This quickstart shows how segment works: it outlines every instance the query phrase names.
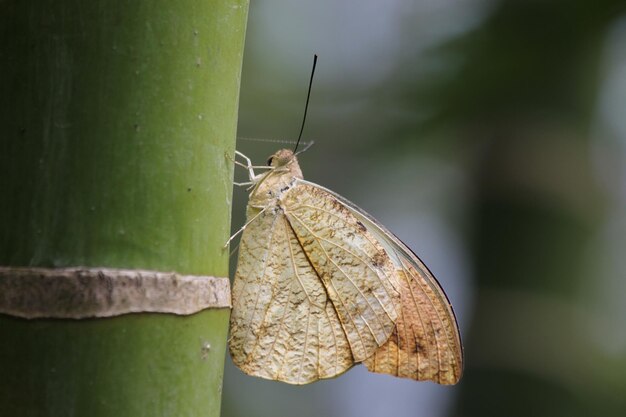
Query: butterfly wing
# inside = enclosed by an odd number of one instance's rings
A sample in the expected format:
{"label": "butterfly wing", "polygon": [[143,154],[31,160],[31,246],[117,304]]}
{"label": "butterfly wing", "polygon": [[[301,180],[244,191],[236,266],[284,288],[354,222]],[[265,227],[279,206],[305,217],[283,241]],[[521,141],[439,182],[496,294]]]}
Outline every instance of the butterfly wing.
{"label": "butterfly wing", "polygon": [[429,270],[421,261],[406,245],[368,214],[346,199],[320,186],[304,180],[297,180],[302,183],[319,189],[329,193],[349,209],[356,219],[362,223],[389,255],[394,264],[401,289],[401,307],[394,332],[386,343],[363,362],[370,371],[419,380],[429,380],[442,384],[454,384],[460,379],[463,367],[463,356],[459,329],[450,303],[442,288]]}
{"label": "butterfly wing", "polygon": [[401,297],[402,303],[401,314],[397,321],[394,335],[371,357],[364,362],[369,371],[391,374],[396,376],[418,380],[427,380],[446,385],[458,383],[462,372],[462,354],[460,338],[454,317],[450,315],[451,309],[446,309],[446,305],[440,301],[439,296],[429,284],[429,277],[419,270],[412,261],[402,257],[403,268],[397,271],[402,283]]}
{"label": "butterfly wing", "polygon": [[400,305],[398,289],[399,285],[394,266],[386,251],[347,208],[331,194],[317,187],[299,183],[286,194],[282,201],[285,214],[308,260],[317,273],[338,316],[347,339],[355,362],[361,362],[369,357],[388,340],[393,331]]}
{"label": "butterfly wing", "polygon": [[[250,375],[297,384],[302,384],[338,375],[353,366],[354,362],[348,341],[332,303],[328,299],[325,288],[309,262],[286,218],[279,209],[268,208],[245,229],[240,243],[238,264],[233,287],[233,309],[231,315],[231,337],[229,342],[232,359],[239,368]],[[249,209],[249,218],[255,215],[254,209]]]}

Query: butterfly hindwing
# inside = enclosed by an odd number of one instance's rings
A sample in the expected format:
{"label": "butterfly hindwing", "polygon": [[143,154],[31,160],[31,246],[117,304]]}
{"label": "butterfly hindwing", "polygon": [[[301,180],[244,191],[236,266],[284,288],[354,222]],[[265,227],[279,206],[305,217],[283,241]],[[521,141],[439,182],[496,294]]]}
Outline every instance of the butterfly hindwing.
{"label": "butterfly hindwing", "polygon": [[301,384],[335,376],[349,369],[354,363],[348,342],[338,317],[317,275],[308,262],[300,244],[282,213],[267,209],[244,232],[240,246],[238,266],[233,288],[233,310],[231,316],[231,329],[230,350],[234,363],[248,374],[295,384]]}

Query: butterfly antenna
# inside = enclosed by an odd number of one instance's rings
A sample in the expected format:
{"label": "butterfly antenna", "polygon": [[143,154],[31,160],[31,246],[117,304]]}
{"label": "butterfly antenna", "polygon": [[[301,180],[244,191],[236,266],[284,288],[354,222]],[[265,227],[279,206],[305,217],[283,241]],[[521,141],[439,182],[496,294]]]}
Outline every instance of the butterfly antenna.
{"label": "butterfly antenna", "polygon": [[305,124],[308,108],[309,103],[312,84],[316,66],[318,55],[314,54],[313,66],[312,67],[310,79],[309,83],[307,97],[304,112],[302,123],[300,131],[296,145],[293,151],[295,154],[302,135]]}
{"label": "butterfly antenna", "polygon": [[314,140],[309,141],[311,142],[306,143],[306,146],[302,149],[299,151],[294,153],[296,156],[306,151],[312,146],[315,144]]}

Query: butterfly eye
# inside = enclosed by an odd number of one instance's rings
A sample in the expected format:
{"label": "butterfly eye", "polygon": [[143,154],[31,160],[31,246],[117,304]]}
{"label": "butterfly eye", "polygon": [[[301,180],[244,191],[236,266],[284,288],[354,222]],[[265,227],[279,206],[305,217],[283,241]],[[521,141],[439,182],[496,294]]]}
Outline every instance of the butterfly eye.
{"label": "butterfly eye", "polygon": [[267,165],[270,166],[271,166],[273,161],[273,156],[272,156],[268,158]]}

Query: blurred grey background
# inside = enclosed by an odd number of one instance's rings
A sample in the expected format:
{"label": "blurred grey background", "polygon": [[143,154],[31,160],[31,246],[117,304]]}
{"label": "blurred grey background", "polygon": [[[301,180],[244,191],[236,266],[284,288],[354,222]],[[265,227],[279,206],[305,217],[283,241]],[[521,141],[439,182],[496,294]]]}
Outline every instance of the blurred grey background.
{"label": "blurred grey background", "polygon": [[[416,251],[438,278],[456,309],[465,347],[466,371],[458,386],[445,387],[373,374],[358,366],[338,378],[300,387],[245,376],[227,359],[222,416],[226,417],[307,416],[625,416],[626,412],[626,12],[624,1],[540,0],[435,0],[285,1],[251,1],[242,83],[238,136],[295,141],[299,130],[313,53],[320,55],[303,141],[314,139],[316,144],[299,158],[306,179],[335,190],[373,215]],[[239,139],[236,147],[260,165],[282,144]],[[244,223],[246,190],[234,190],[233,231]]]}

